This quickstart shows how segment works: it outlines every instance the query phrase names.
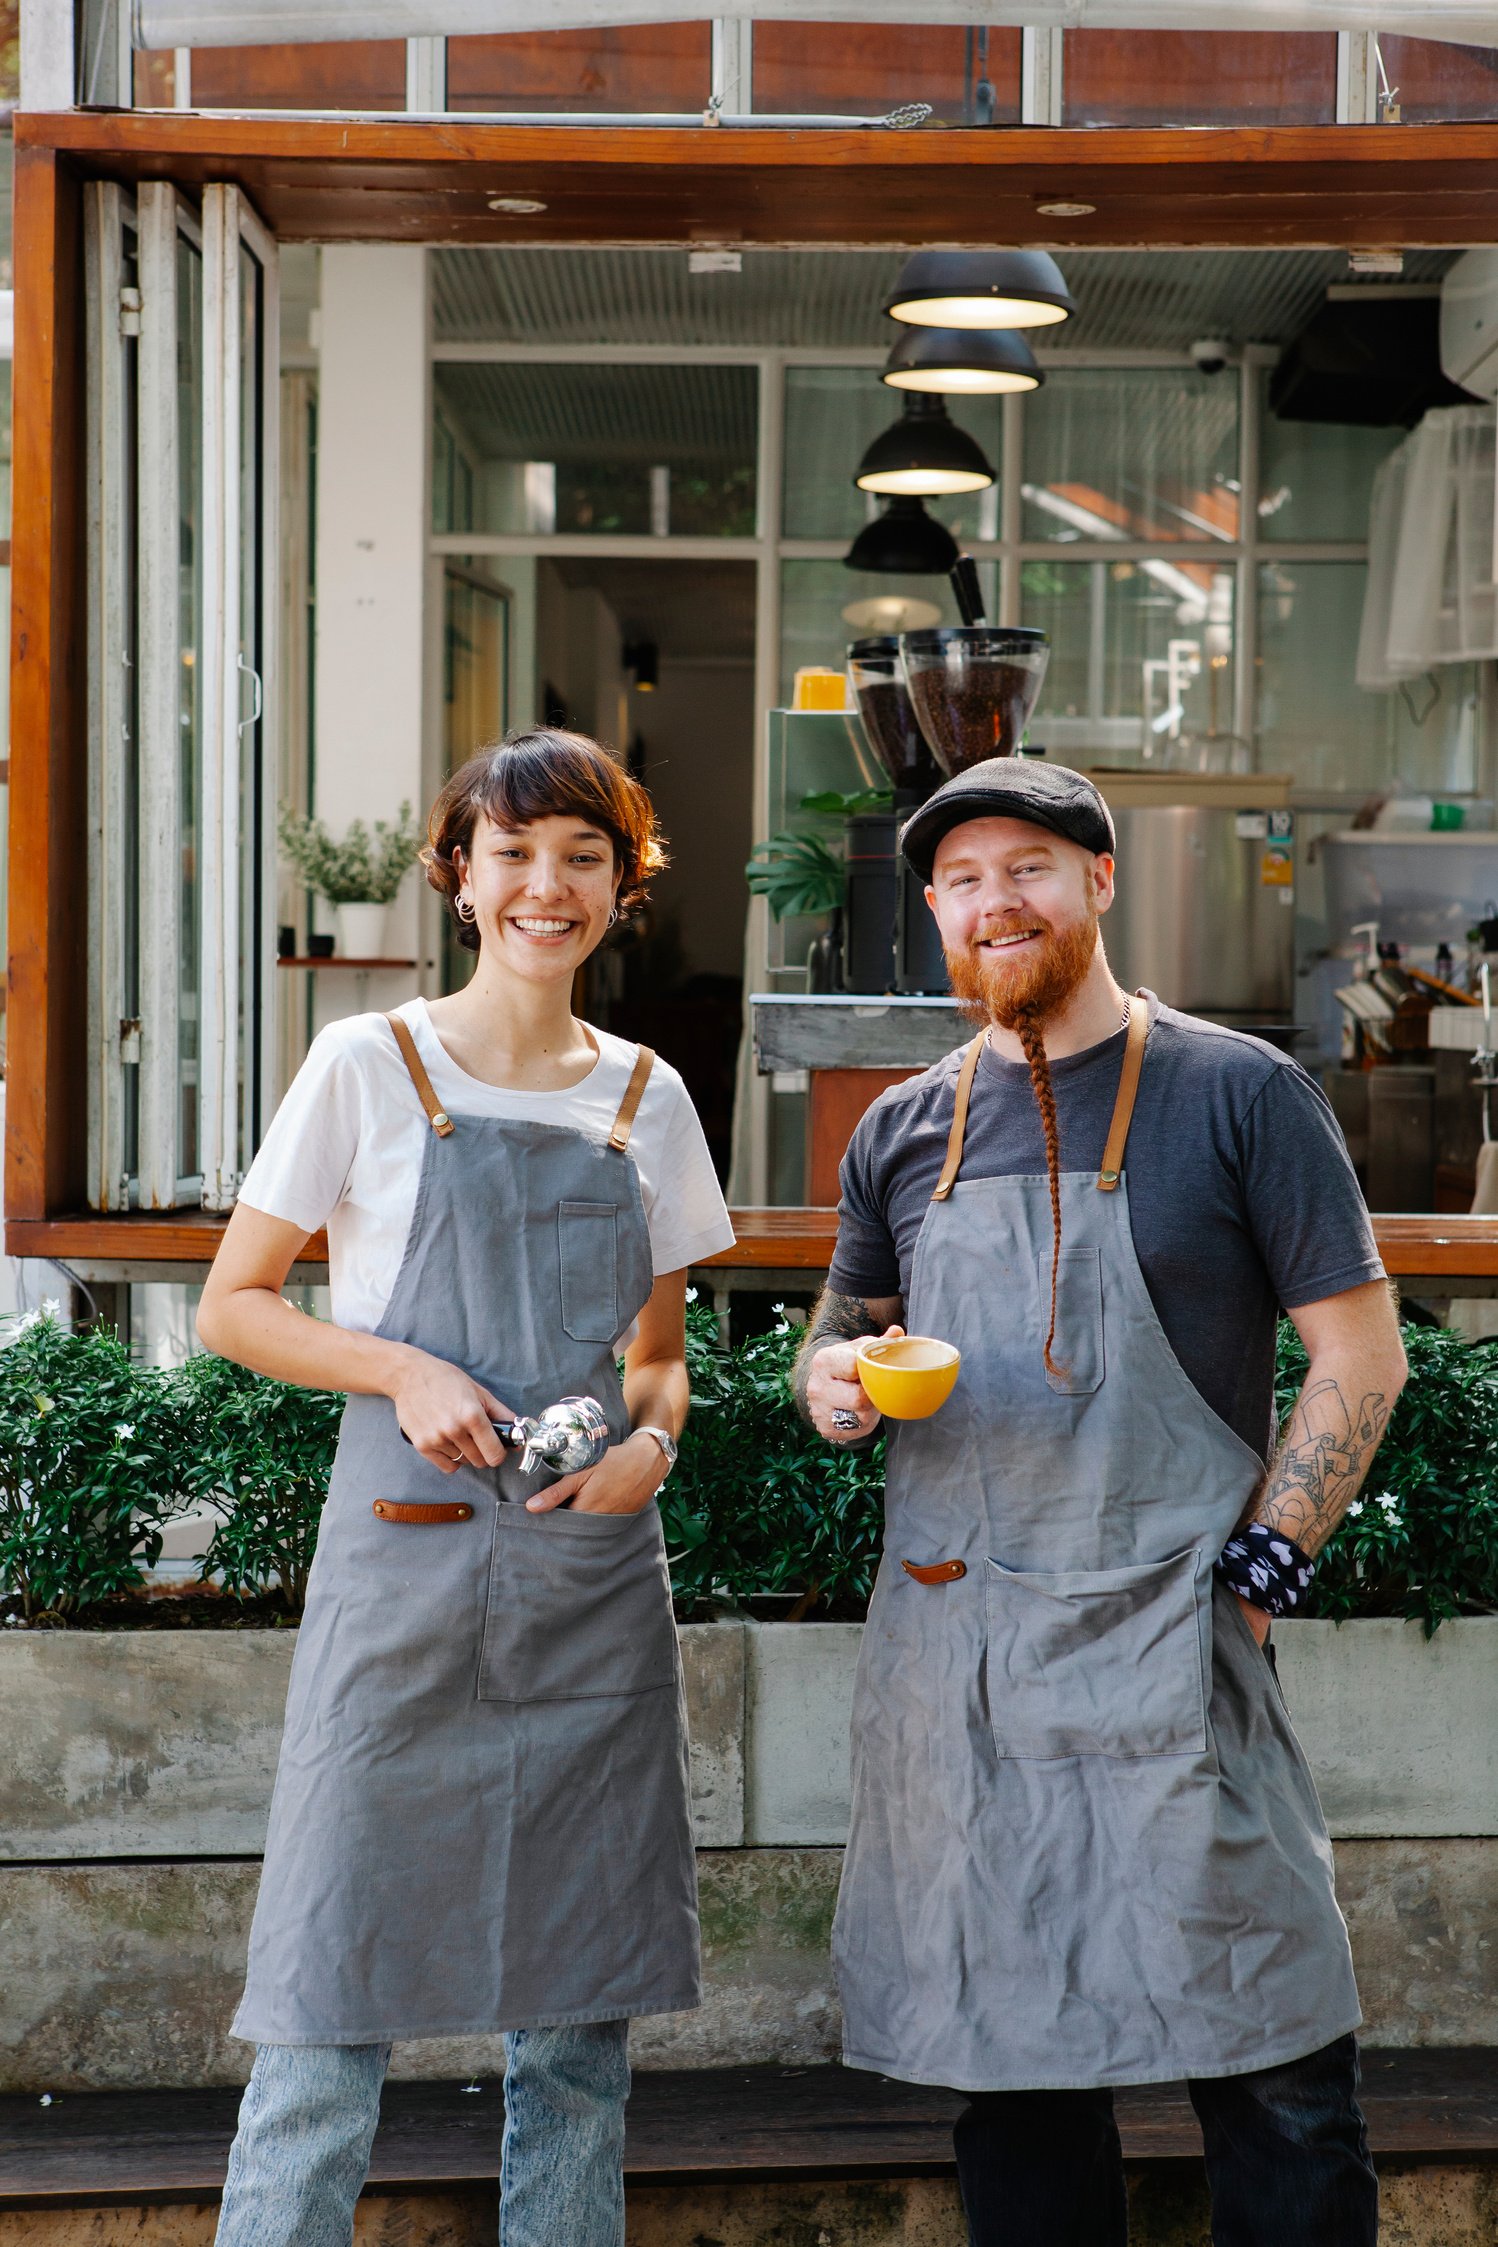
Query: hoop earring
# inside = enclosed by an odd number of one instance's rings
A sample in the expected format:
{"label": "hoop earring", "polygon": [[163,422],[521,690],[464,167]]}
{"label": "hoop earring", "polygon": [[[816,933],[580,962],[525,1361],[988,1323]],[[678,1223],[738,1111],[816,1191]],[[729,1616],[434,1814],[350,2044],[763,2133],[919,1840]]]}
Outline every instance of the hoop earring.
{"label": "hoop earring", "polygon": [[620,919],[620,910],[617,904],[611,909],[607,926],[613,927]]}
{"label": "hoop earring", "polygon": [[469,926],[476,920],[476,910],[470,898],[466,897],[463,893],[459,893],[455,900],[455,909],[458,919]]}

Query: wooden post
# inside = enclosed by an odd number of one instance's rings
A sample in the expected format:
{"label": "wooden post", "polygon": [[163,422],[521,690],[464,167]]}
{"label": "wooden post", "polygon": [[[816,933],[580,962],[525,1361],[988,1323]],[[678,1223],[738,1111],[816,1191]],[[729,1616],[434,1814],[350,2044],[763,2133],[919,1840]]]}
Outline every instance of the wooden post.
{"label": "wooden post", "polygon": [[19,306],[14,361],[8,1021],[5,1198],[7,1220],[36,1219],[76,1206],[82,1197],[86,1125],[84,1052],[87,859],[84,820],[86,670],[81,489],[82,431],[81,195],[71,167],[47,147],[18,148],[15,161],[14,263]]}

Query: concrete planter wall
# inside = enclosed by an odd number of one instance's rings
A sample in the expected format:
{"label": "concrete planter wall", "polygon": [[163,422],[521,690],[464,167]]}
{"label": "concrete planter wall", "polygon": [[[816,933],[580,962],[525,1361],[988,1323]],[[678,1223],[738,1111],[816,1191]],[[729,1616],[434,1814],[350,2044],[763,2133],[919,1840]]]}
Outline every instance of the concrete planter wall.
{"label": "concrete planter wall", "polygon": [[[0,1638],[0,1697],[8,1734],[0,1778],[0,2091],[241,2081],[250,2055],[224,2034],[241,1977],[293,1641],[289,1633],[8,1634]],[[1388,2044],[1498,2044],[1498,1617],[1448,1624],[1428,1643],[1415,1624],[1298,1622],[1277,1627],[1281,1676],[1337,1841],[1339,1891],[1352,1931],[1371,2039]],[[826,1950],[848,1811],[847,1724],[859,1638],[857,1626],[721,1624],[688,1627],[682,1634],[693,1736],[693,1805],[699,1849],[707,1992],[702,2012],[639,2024],[633,2050],[643,2066],[809,2062],[835,2053],[839,2023]],[[396,2072],[438,2076],[497,2067],[498,2039],[417,2044],[397,2054]]]}

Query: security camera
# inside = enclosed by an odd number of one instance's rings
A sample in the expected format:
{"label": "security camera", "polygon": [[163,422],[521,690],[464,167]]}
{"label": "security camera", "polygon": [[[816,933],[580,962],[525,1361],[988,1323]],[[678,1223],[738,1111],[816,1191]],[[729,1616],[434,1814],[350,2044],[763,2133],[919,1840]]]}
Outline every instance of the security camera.
{"label": "security camera", "polygon": [[1232,345],[1223,338],[1200,338],[1192,342],[1190,349],[1191,356],[1198,369],[1205,374],[1212,375],[1222,371],[1231,357]]}

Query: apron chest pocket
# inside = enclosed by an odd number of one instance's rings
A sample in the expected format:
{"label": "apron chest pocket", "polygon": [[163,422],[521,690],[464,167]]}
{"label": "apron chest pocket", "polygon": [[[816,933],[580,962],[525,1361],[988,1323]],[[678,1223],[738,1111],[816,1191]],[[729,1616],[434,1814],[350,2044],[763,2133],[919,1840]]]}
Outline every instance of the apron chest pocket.
{"label": "apron chest pocket", "polygon": [[1201,1752],[1206,1744],[1204,1675],[1194,1550],[1165,1561],[1111,1571],[1046,1574],[1010,1571],[988,1561],[986,1676],[990,1718],[998,1754],[1004,1758],[1052,1758],[1094,1755],[1124,1759]]}
{"label": "apron chest pocket", "polygon": [[[1105,1369],[1102,1285],[1099,1252],[1096,1247],[1062,1248],[1056,1296],[1056,1327],[1052,1353],[1058,1372],[1045,1371],[1046,1383],[1056,1394],[1091,1395],[1102,1385]],[[1052,1264],[1051,1252],[1043,1251],[1037,1258],[1042,1336],[1049,1322]]]}
{"label": "apron chest pocket", "polygon": [[676,1677],[676,1636],[659,1510],[653,1502],[635,1515],[528,1513],[521,1505],[499,1505],[479,1672],[478,1699],[523,1702],[634,1695],[671,1685]]}
{"label": "apron chest pocket", "polygon": [[617,1267],[617,1210],[612,1203],[561,1201],[558,1212],[561,1313],[564,1330],[574,1341],[613,1342],[619,1334]]}

